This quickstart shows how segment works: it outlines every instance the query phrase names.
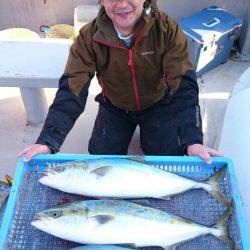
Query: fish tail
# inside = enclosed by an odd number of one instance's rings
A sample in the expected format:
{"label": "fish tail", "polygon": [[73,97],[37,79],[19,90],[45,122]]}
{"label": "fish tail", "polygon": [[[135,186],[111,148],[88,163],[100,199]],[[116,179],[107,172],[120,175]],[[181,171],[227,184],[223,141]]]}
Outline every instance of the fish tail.
{"label": "fish tail", "polygon": [[221,179],[223,175],[224,175],[226,171],[226,167],[222,167],[216,174],[210,177],[207,184],[209,185],[205,186],[204,185],[204,189],[210,193],[213,197],[226,206],[231,207],[232,207],[232,201],[227,199],[224,195],[222,191],[221,183]]}
{"label": "fish tail", "polygon": [[230,235],[229,227],[228,222],[229,217],[232,215],[232,209],[230,206],[221,217],[217,220],[213,226],[213,230],[214,228],[215,230],[212,234],[224,242],[228,245],[230,249],[235,249],[235,244]]}

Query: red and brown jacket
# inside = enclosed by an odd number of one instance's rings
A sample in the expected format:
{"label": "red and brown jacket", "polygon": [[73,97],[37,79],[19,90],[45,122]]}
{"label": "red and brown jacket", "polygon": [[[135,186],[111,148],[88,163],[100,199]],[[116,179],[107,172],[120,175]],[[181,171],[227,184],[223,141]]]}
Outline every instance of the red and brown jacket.
{"label": "red and brown jacket", "polygon": [[103,96],[115,106],[123,110],[138,111],[146,109],[159,101],[168,93],[171,101],[170,107],[175,113],[175,117],[179,125],[179,135],[181,142],[184,146],[196,143],[202,143],[202,137],[198,96],[198,87],[195,75],[189,58],[187,41],[182,31],[177,23],[164,13],[158,10],[155,3],[152,3],[150,14],[143,13],[134,30],[134,40],[130,48],[126,47],[123,41],[119,39],[112,23],[102,7],[96,19],[81,29],[79,35],[72,46],[64,74],[60,80],[57,95],[51,107],[43,129],[37,143],[45,144],[58,151],[66,136],[85,107],[90,82],[96,72],[101,87]]}

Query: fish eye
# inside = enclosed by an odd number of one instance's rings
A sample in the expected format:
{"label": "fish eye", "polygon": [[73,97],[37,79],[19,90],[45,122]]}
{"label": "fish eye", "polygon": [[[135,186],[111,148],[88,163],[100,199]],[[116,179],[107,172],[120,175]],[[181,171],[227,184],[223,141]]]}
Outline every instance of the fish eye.
{"label": "fish eye", "polygon": [[61,214],[57,211],[53,211],[52,210],[51,215],[53,218],[58,218],[60,215]]}
{"label": "fish eye", "polygon": [[54,169],[58,172],[61,172],[65,169],[61,166],[58,166]]}

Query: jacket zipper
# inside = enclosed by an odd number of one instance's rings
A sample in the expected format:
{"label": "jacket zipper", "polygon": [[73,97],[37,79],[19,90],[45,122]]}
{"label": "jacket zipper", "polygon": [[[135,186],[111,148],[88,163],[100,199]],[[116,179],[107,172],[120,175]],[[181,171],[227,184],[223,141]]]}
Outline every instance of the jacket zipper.
{"label": "jacket zipper", "polygon": [[[140,40],[143,33],[144,29],[146,25],[145,24],[140,34],[136,40],[134,44],[131,49],[128,49],[124,47],[120,46],[115,46],[111,44],[98,40],[93,40],[95,41],[113,48],[120,49],[127,51],[128,51],[129,61],[128,59],[128,64],[130,68],[132,76],[134,88],[136,103],[137,112],[138,111],[142,110],[141,109],[139,98],[139,96],[137,84],[136,78],[134,65],[133,58],[133,50]],[[103,81],[102,84],[103,86]]]}
{"label": "jacket zipper", "polygon": [[136,80],[135,71],[133,60],[133,51],[131,48],[129,51],[129,60],[128,64],[130,67],[132,75],[133,82],[134,86],[134,90],[136,99],[136,103],[137,111],[141,110],[139,99],[138,89]]}

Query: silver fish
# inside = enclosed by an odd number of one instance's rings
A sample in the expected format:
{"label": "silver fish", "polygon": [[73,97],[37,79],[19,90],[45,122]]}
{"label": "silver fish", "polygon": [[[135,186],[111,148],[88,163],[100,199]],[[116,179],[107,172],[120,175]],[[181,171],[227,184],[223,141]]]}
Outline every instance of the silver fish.
{"label": "silver fish", "polygon": [[101,159],[92,159],[81,161],[74,161],[60,164],[52,167],[44,172],[45,176],[39,179],[40,183],[65,192],[78,194],[92,197],[141,198],[146,198],[148,197],[164,199],[168,200],[170,196],[184,192],[191,189],[197,189],[201,188],[207,191],[219,201],[226,205],[230,205],[232,203],[226,199],[222,193],[221,188],[221,178],[225,171],[225,167],[219,171],[206,182],[200,182],[186,178],[182,176],[166,171],[160,169],[145,163],[143,159],[133,158],[134,159],[118,158],[105,158]]}
{"label": "silver fish", "polygon": [[231,213],[230,208],[219,219],[213,227],[207,227],[157,209],[136,204],[131,202],[114,200],[92,200],[88,201],[83,201],[61,206],[56,208],[49,209],[36,215],[36,221],[32,222],[32,225],[41,230],[48,233],[66,240],[73,241],[84,244],[128,244],[134,247],[160,246],[166,249],[170,249],[181,243],[204,235],[211,234],[224,241],[233,249],[234,244],[230,238],[227,221]]}

